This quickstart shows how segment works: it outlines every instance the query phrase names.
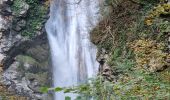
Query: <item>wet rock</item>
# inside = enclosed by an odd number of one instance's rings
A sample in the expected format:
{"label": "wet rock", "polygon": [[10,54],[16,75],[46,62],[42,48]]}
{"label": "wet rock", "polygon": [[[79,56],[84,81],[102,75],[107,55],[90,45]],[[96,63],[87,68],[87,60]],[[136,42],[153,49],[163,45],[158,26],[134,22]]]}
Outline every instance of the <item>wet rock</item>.
{"label": "wet rock", "polygon": [[5,16],[8,16],[12,14],[11,7],[10,9],[9,5],[5,4],[4,5],[0,5],[1,11],[0,13]]}
{"label": "wet rock", "polygon": [[24,27],[25,29],[26,23],[26,21],[24,20],[19,20],[21,21],[17,22],[16,26],[13,28],[15,31],[21,31]]}

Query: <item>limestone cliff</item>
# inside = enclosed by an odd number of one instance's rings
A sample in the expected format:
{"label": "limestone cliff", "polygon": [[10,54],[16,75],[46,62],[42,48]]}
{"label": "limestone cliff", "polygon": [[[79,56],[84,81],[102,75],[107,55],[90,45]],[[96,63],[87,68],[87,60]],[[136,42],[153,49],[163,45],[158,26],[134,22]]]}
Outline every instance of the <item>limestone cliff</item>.
{"label": "limestone cliff", "polygon": [[50,86],[51,84],[51,79],[49,61],[49,48],[47,40],[46,31],[45,33],[44,25],[48,17],[48,5],[46,1],[44,1],[32,0],[35,2],[32,2],[28,0],[1,0],[0,3],[0,69],[1,67],[0,83],[7,89],[4,89],[8,91],[13,94],[9,95],[1,90],[0,91],[0,96],[6,96],[5,99],[9,100],[10,95],[16,95],[23,96],[29,99],[34,100],[45,98],[49,100],[50,100],[50,96],[44,95],[41,93],[40,88],[43,86]]}

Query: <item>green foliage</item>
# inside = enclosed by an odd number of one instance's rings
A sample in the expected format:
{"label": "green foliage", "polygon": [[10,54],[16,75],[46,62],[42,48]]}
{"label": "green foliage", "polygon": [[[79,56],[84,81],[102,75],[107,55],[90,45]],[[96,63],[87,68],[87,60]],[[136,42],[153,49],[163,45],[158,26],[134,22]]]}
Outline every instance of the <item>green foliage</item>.
{"label": "green foliage", "polygon": [[49,90],[49,88],[47,87],[41,87],[40,90],[42,93],[47,93]]}
{"label": "green foliage", "polygon": [[35,59],[33,59],[33,58],[28,56],[18,55],[16,58],[17,61],[25,63],[23,62],[25,62],[33,64],[36,63]]}
{"label": "green foliage", "polygon": [[71,97],[67,96],[66,95],[65,100],[71,100]]}
{"label": "green foliage", "polygon": [[20,33],[24,36],[28,36],[31,37],[35,35],[37,32],[38,31],[40,31],[43,25],[45,19],[44,18],[46,14],[47,9],[40,5],[35,5],[35,7],[31,8],[32,9],[28,12],[30,13],[28,16],[27,21],[26,30],[24,30]]}
{"label": "green foliage", "polygon": [[64,90],[60,87],[56,87],[55,90],[56,92]]}
{"label": "green foliage", "polygon": [[[144,6],[147,5],[151,4],[155,4],[159,2],[159,0],[128,0],[131,1],[137,4],[144,5]],[[124,0],[105,0],[105,4],[108,5],[115,6],[121,3],[124,3],[122,1]]]}
{"label": "green foliage", "polygon": [[26,0],[27,3],[32,6],[37,5],[39,4],[39,0]]}
{"label": "green foliage", "polygon": [[[80,85],[80,86],[68,88],[62,88],[64,89],[68,89],[70,90],[66,93],[75,93],[80,94],[77,98],[76,100],[88,100],[91,98],[93,98],[93,100],[130,100],[143,99],[141,100],[150,99],[161,99],[166,100],[170,95],[168,91],[170,91],[169,84],[170,83],[166,80],[167,81],[162,81],[163,78],[159,77],[162,74],[158,73],[149,73],[143,70],[137,70],[133,71],[130,71],[124,75],[121,75],[117,82],[110,82],[105,80],[101,77],[98,77],[94,79],[90,80],[90,83]],[[170,71],[167,71],[169,74],[170,76]],[[58,91],[56,92],[61,92],[59,91]]]}
{"label": "green foliage", "polygon": [[36,70],[36,67],[40,66],[38,62],[34,59],[33,58],[28,56],[19,55],[16,57],[16,61],[21,62],[18,64],[18,68],[17,69],[22,72],[24,73],[25,70],[24,65],[26,63],[27,63],[35,67]]}
{"label": "green foliage", "polygon": [[[14,17],[18,17],[19,12],[22,10],[22,6],[23,6],[22,2],[25,2],[30,5],[28,6],[30,7],[27,13],[27,15],[25,19],[26,19],[26,27],[19,32],[19,34],[24,35],[22,36],[26,36],[30,38],[36,35],[38,31],[39,32],[41,30],[44,24],[44,22],[47,12],[48,8],[49,7],[44,4],[43,3],[42,1],[38,0],[14,0],[14,4],[12,5],[12,9],[15,13],[16,11],[16,16]],[[16,23],[18,18],[15,18],[16,21],[13,22],[14,26]]]}
{"label": "green foliage", "polygon": [[[159,72],[154,73],[150,73],[143,70],[136,70],[130,73],[129,74],[129,75],[134,78],[130,80],[132,80],[132,84],[126,86],[130,87],[130,91],[127,91],[127,95],[131,95],[134,96],[132,95],[139,96],[141,99],[142,97],[142,96],[149,99],[166,99],[170,97],[170,94],[167,92],[170,90],[169,86],[169,82],[167,81],[165,82],[163,77],[161,77],[159,76],[163,73],[157,73]],[[162,95],[157,95],[157,94],[161,94]],[[167,71],[162,72],[164,73]]]}
{"label": "green foliage", "polygon": [[37,0],[26,0],[26,1],[30,6],[31,4],[30,9],[28,13],[29,13],[29,14],[27,18],[27,23],[26,28],[27,30],[21,32],[22,35],[24,36],[28,36],[30,37],[36,34],[37,31],[41,30],[42,27],[44,22],[47,11],[47,9],[44,4],[43,6],[41,3],[41,1]]}
{"label": "green foliage", "polygon": [[[144,10],[145,11],[141,11],[146,13],[145,14],[141,13],[141,15],[139,15],[138,19],[134,26],[134,27],[128,29],[132,32],[132,33],[136,35],[137,38],[149,38],[153,40],[155,40],[159,42],[164,42],[166,45],[168,41],[166,40],[168,40],[167,37],[168,37],[167,32],[169,32],[170,30],[170,26],[169,28],[170,23],[167,18],[160,18],[162,17],[156,18],[150,22],[149,23],[150,23],[152,24],[148,26],[148,25],[145,24],[148,23],[148,22],[146,22],[146,20],[144,16],[147,16],[146,12],[148,12]],[[150,9],[152,8],[148,8],[146,9]]]}
{"label": "green foliage", "polygon": [[[136,0],[137,1],[138,1],[142,4],[146,5],[155,4],[159,3],[160,0]],[[134,0],[134,1],[135,1],[135,0]]]}
{"label": "green foliage", "polygon": [[12,5],[12,9],[17,16],[22,9],[24,5],[23,6],[24,0],[15,0],[14,4]]}
{"label": "green foliage", "polygon": [[152,72],[159,71],[164,69],[164,66],[167,66],[168,64],[166,61],[166,60],[168,57],[168,53],[167,53],[163,51],[165,47],[165,44],[163,43],[155,43],[157,42],[152,40],[146,39],[139,39],[141,40],[137,40],[130,44],[130,46],[133,50],[135,55],[135,59],[137,64],[137,67],[142,68],[143,68]]}
{"label": "green foliage", "polygon": [[126,54],[122,54],[124,53],[121,48],[115,48],[115,49],[112,54],[110,60],[108,62],[109,65],[113,67],[113,69],[118,69],[116,70],[123,72],[121,71],[125,72],[129,70],[133,67],[134,67],[135,63],[135,61],[133,59],[133,53],[130,49],[128,50],[127,50]]}
{"label": "green foliage", "polygon": [[[106,92],[99,93],[100,90],[92,91],[95,93],[94,94],[90,96],[95,97],[101,98],[100,99],[95,98],[95,100],[141,100],[164,100],[169,99],[170,95],[168,91],[170,91],[169,79],[170,77],[170,70],[167,71],[165,70],[161,72],[156,72],[152,73],[141,68],[137,68],[135,65],[133,52],[127,48],[127,43],[129,36],[124,33],[127,32],[133,33],[133,37],[129,39],[149,38],[154,40],[158,42],[162,42],[166,44],[166,33],[169,32],[169,21],[166,20],[168,19],[159,18],[150,26],[146,26],[144,20],[147,13],[153,6],[155,4],[159,1],[157,0],[143,0],[144,7],[139,14],[140,17],[138,19],[132,27],[128,29],[129,31],[123,29],[117,34],[117,38],[116,38],[119,42],[116,44],[111,44],[111,49],[112,47],[110,61],[108,62],[110,66],[119,70],[123,72],[123,74],[120,74],[118,79],[117,82],[109,82],[113,92],[111,92],[111,94],[108,93],[109,90]],[[102,81],[96,85],[95,82],[90,83],[95,85],[98,89],[102,88],[103,91],[105,86],[107,85]],[[165,53],[161,52],[156,52],[159,54],[153,54],[156,56],[161,53],[162,55]],[[138,46],[142,48],[144,46]],[[142,49],[140,49],[136,51],[140,51]],[[148,56],[144,58],[148,59]],[[98,79],[94,80],[98,82]],[[112,95],[110,97],[106,97],[110,95]],[[93,95],[96,93],[98,95]],[[94,86],[92,85],[87,85],[90,86]],[[94,87],[89,87],[92,88],[96,88]],[[160,57],[156,57],[154,58],[158,58]],[[150,4],[146,4],[149,3],[150,1]],[[109,42],[112,43],[112,41]],[[101,94],[104,93],[104,95]],[[102,99],[103,96],[104,99]],[[106,40],[101,40],[104,41]],[[150,48],[152,47],[147,47]],[[157,48],[160,49],[162,48]],[[150,54],[145,54],[148,55]]]}

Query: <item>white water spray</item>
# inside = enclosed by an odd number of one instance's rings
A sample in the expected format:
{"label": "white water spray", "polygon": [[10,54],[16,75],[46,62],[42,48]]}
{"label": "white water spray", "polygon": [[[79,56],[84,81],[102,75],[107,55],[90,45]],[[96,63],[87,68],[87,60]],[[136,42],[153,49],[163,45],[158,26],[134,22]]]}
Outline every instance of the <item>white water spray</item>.
{"label": "white water spray", "polygon": [[[48,34],[48,38],[51,50],[52,61],[53,71],[54,87],[65,87],[74,86],[87,81],[87,79],[92,77],[96,75],[98,71],[98,64],[96,60],[96,49],[94,45],[90,42],[89,35],[90,30],[97,24],[99,15],[98,13],[99,9],[99,1],[97,0],[54,0],[51,2],[50,15],[50,19],[47,21],[46,26],[46,30]],[[55,93],[55,100],[64,100],[65,96],[70,96],[73,98],[76,96],[73,94],[66,94],[59,92],[61,93]]]}

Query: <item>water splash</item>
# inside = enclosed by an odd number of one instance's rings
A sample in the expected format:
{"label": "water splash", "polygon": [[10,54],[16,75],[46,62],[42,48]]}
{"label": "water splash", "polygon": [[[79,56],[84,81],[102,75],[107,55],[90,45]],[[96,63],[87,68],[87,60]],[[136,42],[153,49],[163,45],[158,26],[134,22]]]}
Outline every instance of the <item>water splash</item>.
{"label": "water splash", "polygon": [[[88,78],[95,76],[98,71],[98,64],[95,57],[96,57],[96,49],[94,45],[90,42],[89,35],[90,30],[97,24],[98,20],[99,14],[98,15],[99,7],[98,8],[99,1],[97,0],[54,0],[51,2],[50,13],[50,19],[47,21],[46,26],[46,30],[48,34],[48,38],[51,50],[52,61],[53,71],[54,87],[67,87],[80,84],[81,83],[86,82]],[[74,94],[55,93],[55,100],[64,100],[65,96],[69,95],[70,96],[74,98]]]}

